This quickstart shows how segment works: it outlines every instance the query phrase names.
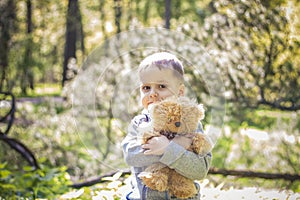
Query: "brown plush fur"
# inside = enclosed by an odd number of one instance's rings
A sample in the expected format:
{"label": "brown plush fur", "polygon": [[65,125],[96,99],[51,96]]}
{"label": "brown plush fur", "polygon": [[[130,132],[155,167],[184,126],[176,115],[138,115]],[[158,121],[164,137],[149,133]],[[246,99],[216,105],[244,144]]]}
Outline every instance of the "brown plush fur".
{"label": "brown plush fur", "polygon": [[[204,118],[204,110],[202,105],[199,105],[185,97],[181,97],[177,98],[168,98],[154,105],[150,112],[152,120],[153,131],[144,132],[143,141],[145,143],[151,138],[162,134],[169,138],[170,140],[174,138],[176,134],[192,138],[192,143],[188,150],[203,155],[211,151],[212,145],[208,137],[204,134],[196,132],[199,121]],[[193,181],[181,175],[174,170],[161,163],[155,163],[147,168],[146,170],[139,175],[145,185],[153,190],[164,191],[168,190],[170,195],[174,195],[179,198],[188,198],[196,195],[197,191]]]}

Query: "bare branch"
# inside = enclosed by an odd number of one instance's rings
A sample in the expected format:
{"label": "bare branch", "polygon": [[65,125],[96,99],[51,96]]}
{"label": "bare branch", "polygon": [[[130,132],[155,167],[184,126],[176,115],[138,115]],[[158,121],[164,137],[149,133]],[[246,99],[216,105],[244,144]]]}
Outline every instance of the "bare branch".
{"label": "bare branch", "polygon": [[[283,173],[285,174],[275,173],[259,172],[243,170],[232,170],[222,169],[212,168],[209,170],[209,174],[215,175],[232,176],[242,177],[253,178],[274,179],[282,179],[284,180],[294,182],[292,181],[300,180],[300,175],[298,174],[291,174]],[[98,177],[97,178],[80,183],[75,183],[72,185],[70,185],[70,187],[77,188],[85,187],[94,185],[94,184],[107,182],[108,180],[102,179],[106,177],[111,177],[115,174],[121,170],[117,171],[111,172]],[[124,169],[126,170],[122,170],[122,174],[121,177],[125,177],[126,175],[130,175],[131,173],[129,169]]]}

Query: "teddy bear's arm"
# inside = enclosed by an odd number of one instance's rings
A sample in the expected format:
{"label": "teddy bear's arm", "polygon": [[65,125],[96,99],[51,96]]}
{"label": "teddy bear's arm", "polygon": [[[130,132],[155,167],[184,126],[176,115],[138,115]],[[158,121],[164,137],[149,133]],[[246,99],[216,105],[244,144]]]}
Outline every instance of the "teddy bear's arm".
{"label": "teddy bear's arm", "polygon": [[210,139],[207,135],[199,133],[197,133],[193,138],[191,146],[189,149],[190,150],[196,153],[201,155],[205,155],[206,154],[212,150],[212,144]]}

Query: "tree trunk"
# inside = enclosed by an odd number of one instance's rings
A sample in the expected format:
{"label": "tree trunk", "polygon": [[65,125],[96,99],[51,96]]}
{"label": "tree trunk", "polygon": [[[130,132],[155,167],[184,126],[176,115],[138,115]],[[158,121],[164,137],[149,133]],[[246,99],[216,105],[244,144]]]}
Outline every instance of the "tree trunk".
{"label": "tree trunk", "polygon": [[5,0],[1,2],[0,11],[1,15],[0,20],[0,91],[2,91],[3,90],[6,79],[6,73],[8,66],[9,46],[11,37],[11,33],[14,27],[14,23],[16,18],[16,8],[15,1],[13,0]]}
{"label": "tree trunk", "polygon": [[104,40],[106,40],[108,36],[107,35],[106,29],[105,27],[106,19],[106,15],[104,7],[105,7],[105,0],[100,0],[99,3],[100,16],[101,26],[101,31],[103,35]]}
{"label": "tree trunk", "polygon": [[80,45],[80,50],[82,51],[82,55],[83,55],[85,50],[84,43],[84,33],[82,23],[81,14],[80,12],[78,0],[69,0],[66,21],[66,37],[65,44],[64,57],[63,70],[62,85],[64,86],[66,82],[67,81],[72,79],[77,73],[77,62],[78,64],[76,53],[77,48],[77,44]]}
{"label": "tree trunk", "polygon": [[[149,16],[149,13],[151,0],[147,0],[144,7],[143,19],[143,23],[146,24],[148,24],[149,20],[148,21]],[[137,5],[137,13],[139,16],[139,5]]]}
{"label": "tree trunk", "polygon": [[32,4],[31,0],[27,0],[26,3],[27,12],[26,15],[26,20],[27,30],[26,32],[27,36],[27,40],[25,48],[24,59],[22,66],[21,86],[21,90],[23,94],[26,94],[27,93],[27,89],[28,85],[31,89],[34,89],[34,78],[32,70],[33,63],[32,50],[32,43],[33,45],[32,36],[33,27],[32,20]]}
{"label": "tree trunk", "polygon": [[76,16],[78,9],[78,0],[69,0],[68,7],[66,22],[66,39],[64,55],[63,71],[63,75],[62,84],[64,87],[65,82],[70,79],[67,77],[68,69],[68,65],[70,61],[72,58],[76,59],[76,45],[77,29],[76,24],[77,24],[75,15]]}
{"label": "tree trunk", "polygon": [[115,24],[117,28],[117,33],[120,33],[121,31],[121,21],[122,11],[122,7],[121,5],[122,1],[120,0],[114,0],[114,4],[115,16]]}
{"label": "tree trunk", "polygon": [[165,27],[166,29],[170,29],[170,25],[171,13],[171,0],[165,0]]}
{"label": "tree trunk", "polygon": [[80,49],[82,53],[83,56],[85,51],[84,40],[84,34],[82,22],[81,12],[80,11],[78,3],[77,5],[77,9],[76,14],[77,12],[76,19],[78,20],[76,20],[78,37],[76,38],[77,40],[75,41],[80,43]]}

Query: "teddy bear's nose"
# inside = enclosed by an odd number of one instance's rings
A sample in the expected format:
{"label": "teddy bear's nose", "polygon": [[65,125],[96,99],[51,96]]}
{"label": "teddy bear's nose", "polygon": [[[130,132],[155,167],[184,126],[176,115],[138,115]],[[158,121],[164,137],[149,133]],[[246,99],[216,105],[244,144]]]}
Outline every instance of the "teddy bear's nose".
{"label": "teddy bear's nose", "polygon": [[175,126],[178,127],[180,127],[181,122],[180,124],[180,122],[175,122]]}

